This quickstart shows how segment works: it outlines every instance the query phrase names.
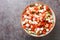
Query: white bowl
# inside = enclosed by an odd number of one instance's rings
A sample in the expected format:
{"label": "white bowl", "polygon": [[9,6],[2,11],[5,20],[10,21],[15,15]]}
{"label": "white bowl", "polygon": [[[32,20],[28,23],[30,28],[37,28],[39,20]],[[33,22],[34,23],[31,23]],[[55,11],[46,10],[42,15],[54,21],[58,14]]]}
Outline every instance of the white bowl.
{"label": "white bowl", "polygon": [[[44,4],[42,5],[47,5],[50,9],[52,12],[52,14],[54,18],[54,24],[52,28],[51,27],[50,31],[45,34],[39,35],[40,36],[36,35],[31,34],[24,29],[25,32],[30,35],[36,37],[41,37],[45,36],[50,33],[53,29],[55,25],[56,21],[56,18],[54,13],[52,9],[46,4],[39,2],[35,2],[37,3]],[[22,26],[22,18],[21,20],[20,24],[21,22],[21,26]],[[27,8],[26,6],[25,10]],[[22,16],[21,14],[21,19],[22,17]],[[34,4],[33,2],[32,4]],[[28,4],[28,6],[29,6],[29,5]],[[24,11],[23,10],[23,12],[24,12]]]}

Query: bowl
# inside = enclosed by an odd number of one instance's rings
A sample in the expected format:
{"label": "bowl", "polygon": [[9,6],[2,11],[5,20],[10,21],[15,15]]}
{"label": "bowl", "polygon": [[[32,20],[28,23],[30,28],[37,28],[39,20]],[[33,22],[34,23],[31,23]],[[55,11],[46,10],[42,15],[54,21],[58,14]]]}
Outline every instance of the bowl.
{"label": "bowl", "polygon": [[32,36],[37,37],[41,37],[45,36],[50,33],[53,29],[55,25],[56,21],[56,18],[54,13],[50,6],[49,6],[46,4],[39,2],[35,2],[37,3],[33,3],[27,6],[24,10],[21,16],[21,22],[20,22],[22,26],[22,27],[26,33]]}

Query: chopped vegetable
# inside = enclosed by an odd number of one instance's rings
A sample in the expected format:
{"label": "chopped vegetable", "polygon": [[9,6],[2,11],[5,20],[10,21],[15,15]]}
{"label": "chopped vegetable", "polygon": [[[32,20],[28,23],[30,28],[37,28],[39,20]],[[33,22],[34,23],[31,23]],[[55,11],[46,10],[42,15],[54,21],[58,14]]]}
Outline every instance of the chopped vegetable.
{"label": "chopped vegetable", "polygon": [[36,13],[34,12],[36,11],[32,11],[32,14]]}
{"label": "chopped vegetable", "polygon": [[53,26],[54,22],[53,24],[54,20],[54,18],[52,13],[49,7],[45,5],[36,3],[34,4],[32,4],[27,7],[24,12],[22,16],[22,27],[30,34],[37,35],[41,35],[45,34],[50,31]]}
{"label": "chopped vegetable", "polygon": [[41,32],[44,34],[46,34],[46,30],[45,29]]}

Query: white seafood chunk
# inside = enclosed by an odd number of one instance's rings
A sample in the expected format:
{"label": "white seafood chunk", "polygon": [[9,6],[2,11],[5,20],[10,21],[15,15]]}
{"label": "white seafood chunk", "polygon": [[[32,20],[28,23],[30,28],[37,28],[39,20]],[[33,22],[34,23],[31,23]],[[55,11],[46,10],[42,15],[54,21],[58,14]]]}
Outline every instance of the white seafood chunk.
{"label": "white seafood chunk", "polygon": [[26,27],[29,27],[29,24],[27,22]]}
{"label": "white seafood chunk", "polygon": [[41,30],[45,29],[43,28],[43,27],[39,29]]}
{"label": "white seafood chunk", "polygon": [[50,29],[46,29],[47,33],[49,30]]}

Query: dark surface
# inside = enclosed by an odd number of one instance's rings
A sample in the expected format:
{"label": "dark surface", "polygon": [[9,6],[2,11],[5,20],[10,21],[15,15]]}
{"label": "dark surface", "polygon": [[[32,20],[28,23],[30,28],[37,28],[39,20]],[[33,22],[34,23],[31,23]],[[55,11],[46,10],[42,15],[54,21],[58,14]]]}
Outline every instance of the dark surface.
{"label": "dark surface", "polygon": [[[0,40],[60,40],[60,0],[0,0]],[[20,19],[21,13],[22,13],[24,8],[29,4],[35,2],[41,2],[41,1],[47,4],[52,8],[55,13],[56,17],[56,23],[55,27],[52,32],[47,35],[47,36],[39,38],[34,37],[30,36],[26,33],[25,33],[20,24]]]}

